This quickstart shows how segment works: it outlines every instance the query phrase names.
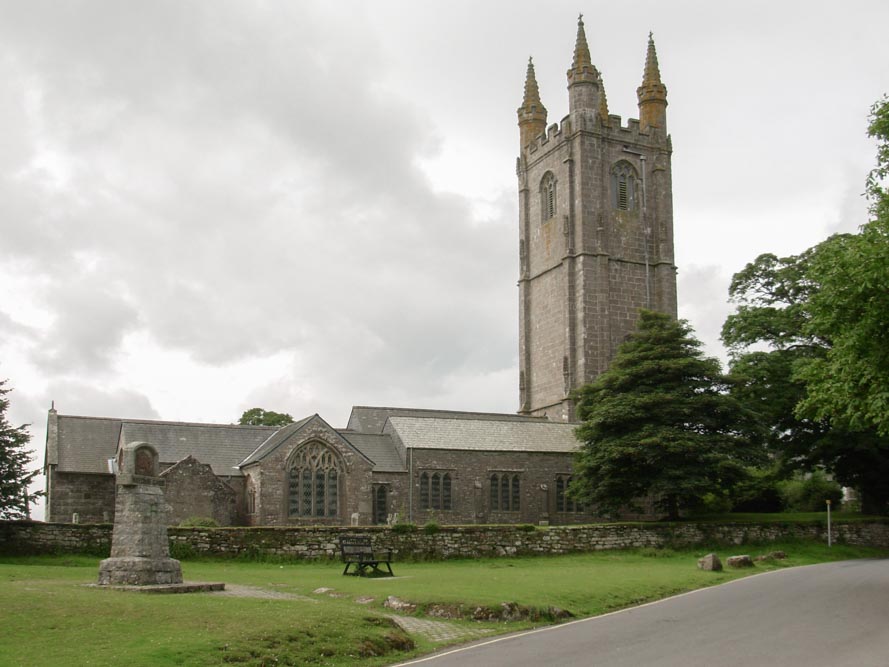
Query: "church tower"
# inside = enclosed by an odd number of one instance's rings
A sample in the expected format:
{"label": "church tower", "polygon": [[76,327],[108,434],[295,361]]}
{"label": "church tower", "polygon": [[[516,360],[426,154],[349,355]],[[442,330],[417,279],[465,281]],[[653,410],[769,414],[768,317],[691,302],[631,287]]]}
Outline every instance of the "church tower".
{"label": "church tower", "polygon": [[592,62],[581,16],[571,68],[567,71],[569,112],[559,125],[546,126],[547,112],[541,101],[533,64],[529,59],[522,105],[518,110],[521,152],[517,162],[520,220],[520,413],[571,421],[575,416],[570,391],[590,382],[607,368],[624,338],[635,328],[639,310],[645,308],[676,316],[677,306],[673,240],[671,165],[671,144],[666,125],[667,90],[661,81],[654,39],[649,35],[642,85],[637,89],[639,120],[629,119],[624,127],[620,117],[609,114],[602,76]]}

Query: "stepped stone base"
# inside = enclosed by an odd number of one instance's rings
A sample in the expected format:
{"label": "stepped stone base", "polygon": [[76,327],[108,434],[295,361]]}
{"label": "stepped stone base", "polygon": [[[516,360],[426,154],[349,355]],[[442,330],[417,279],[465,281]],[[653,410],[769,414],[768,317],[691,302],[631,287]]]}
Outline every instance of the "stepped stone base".
{"label": "stepped stone base", "polygon": [[220,582],[184,582],[176,584],[140,585],[111,585],[89,584],[90,587],[98,587],[114,590],[130,592],[165,594],[223,591],[225,588],[225,584]]}
{"label": "stepped stone base", "polygon": [[118,557],[111,557],[100,562],[98,585],[115,585],[138,586],[181,584],[183,582],[180,561],[170,558]]}

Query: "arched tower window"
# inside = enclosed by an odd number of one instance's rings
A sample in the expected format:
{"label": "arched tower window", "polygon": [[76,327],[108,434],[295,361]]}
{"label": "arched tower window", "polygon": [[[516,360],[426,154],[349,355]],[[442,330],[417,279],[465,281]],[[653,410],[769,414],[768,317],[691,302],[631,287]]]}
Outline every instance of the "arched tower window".
{"label": "arched tower window", "polygon": [[543,177],[540,188],[541,200],[541,219],[545,221],[555,217],[556,209],[556,180],[552,172],[548,171]]}
{"label": "arched tower window", "polygon": [[611,170],[611,183],[612,207],[618,210],[635,210],[636,206],[637,182],[638,179],[634,167],[628,162],[623,160],[616,163]]}
{"label": "arched tower window", "polygon": [[299,450],[291,460],[288,470],[288,514],[293,517],[310,518],[337,517],[339,509],[339,484],[342,468],[341,462],[337,454],[323,443],[311,443]]}

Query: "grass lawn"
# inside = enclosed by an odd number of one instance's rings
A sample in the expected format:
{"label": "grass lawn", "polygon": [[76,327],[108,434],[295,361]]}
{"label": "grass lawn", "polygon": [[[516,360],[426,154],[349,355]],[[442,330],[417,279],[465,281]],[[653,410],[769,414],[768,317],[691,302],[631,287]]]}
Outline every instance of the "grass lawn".
{"label": "grass lawn", "polygon": [[[707,550],[644,550],[547,557],[394,564],[396,578],[341,577],[342,566],[334,562],[282,564],[200,560],[183,561],[185,580],[218,581],[298,596],[285,599],[225,596],[216,594],[158,595],[127,593],[86,587],[97,578],[98,558],[81,557],[0,558],[0,665],[273,665],[387,665],[438,647],[423,636],[409,635],[391,623],[382,602],[391,594],[425,607],[433,602],[471,610],[479,606],[497,607],[507,601],[542,610],[555,606],[583,617],[781,567],[856,557],[886,557],[886,551],[838,545],[829,550],[823,545],[806,542],[715,549],[722,558],[738,553],[755,555],[779,548],[787,552],[788,560],[760,563],[751,570],[716,573],[698,571],[694,561]],[[493,633],[512,631],[533,625],[528,621],[504,623],[455,620],[457,627],[487,628]],[[340,597],[312,592],[321,587],[330,588]],[[370,604],[357,604],[359,597],[374,597]]]}

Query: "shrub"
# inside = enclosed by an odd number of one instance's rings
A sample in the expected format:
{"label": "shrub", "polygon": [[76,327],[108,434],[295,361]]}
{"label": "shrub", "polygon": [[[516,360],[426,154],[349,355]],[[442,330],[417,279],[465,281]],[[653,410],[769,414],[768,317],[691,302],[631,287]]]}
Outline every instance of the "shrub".
{"label": "shrub", "polygon": [[516,530],[522,532],[533,532],[536,530],[536,526],[532,524],[519,524],[516,526]]}
{"label": "shrub", "polygon": [[826,507],[826,500],[831,500],[833,507],[838,509],[842,501],[842,487],[834,481],[829,479],[820,471],[816,471],[806,478],[798,478],[781,483],[780,488],[786,510],[794,512],[811,512],[824,511]]}
{"label": "shrub", "polygon": [[396,534],[405,534],[412,533],[417,531],[417,527],[414,523],[400,522],[395,524],[391,528],[392,532]]}
{"label": "shrub", "polygon": [[438,523],[434,521],[430,521],[423,525],[423,532],[428,535],[432,535],[436,534],[440,531],[440,527]]}
{"label": "shrub", "polygon": [[187,518],[180,523],[178,527],[189,528],[214,528],[219,526],[218,522],[213,519],[208,517],[193,516]]}
{"label": "shrub", "polygon": [[781,492],[781,482],[777,469],[759,470],[749,470],[750,474],[746,480],[740,483],[733,493],[734,502],[731,512],[762,513],[782,512],[785,508],[785,501]]}

